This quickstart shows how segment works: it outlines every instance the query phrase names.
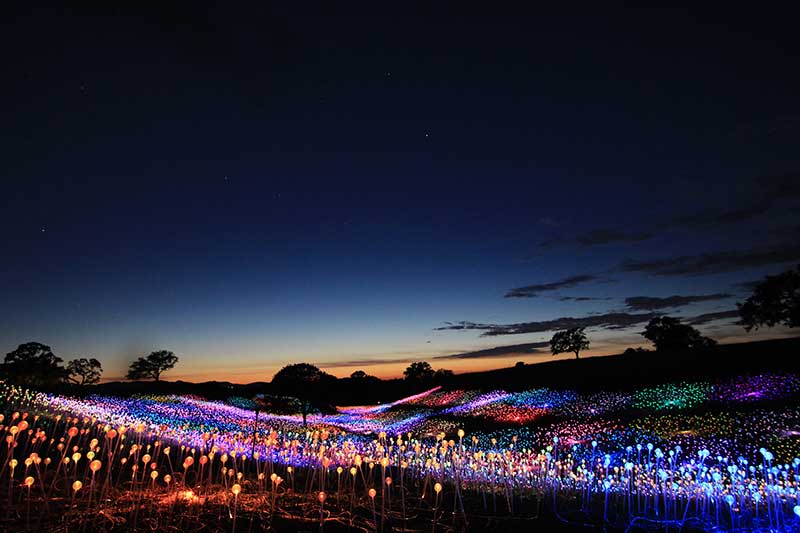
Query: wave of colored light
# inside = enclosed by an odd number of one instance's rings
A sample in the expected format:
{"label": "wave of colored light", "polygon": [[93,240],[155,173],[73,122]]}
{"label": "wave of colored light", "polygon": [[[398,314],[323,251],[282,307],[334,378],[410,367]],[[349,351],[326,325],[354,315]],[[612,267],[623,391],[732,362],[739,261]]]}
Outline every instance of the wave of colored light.
{"label": "wave of colored light", "polygon": [[[506,491],[539,495],[555,491],[583,500],[582,509],[598,499],[607,503],[602,522],[646,520],[677,528],[753,531],[763,527],[790,532],[800,526],[794,506],[799,504],[800,460],[800,411],[797,406],[799,376],[766,374],[723,381],[666,384],[636,391],[632,394],[607,392],[588,396],[569,391],[538,389],[523,392],[429,391],[384,406],[341,409],[338,413],[309,416],[310,428],[304,428],[300,415],[261,414],[258,427],[254,411],[228,404],[181,396],[118,398],[95,396],[77,399],[0,386],[0,395],[11,408],[35,414],[33,420],[49,421],[46,430],[58,437],[71,425],[80,431],[80,444],[99,457],[115,457],[106,446],[128,430],[136,435],[126,449],[136,459],[144,446],[158,448],[168,442],[179,450],[173,458],[187,470],[202,459],[213,462],[215,456],[230,454],[243,478],[254,473],[245,464],[260,463],[327,470],[367,465],[371,476],[376,476],[375,464],[395,474],[407,471],[421,486],[432,479],[479,492],[501,487]],[[39,427],[20,434],[19,413],[0,427],[6,442],[37,437],[22,447],[8,446],[8,455],[37,448]],[[467,424],[476,427],[466,435],[457,432]],[[768,395],[749,395],[772,385]],[[617,511],[614,518],[608,514],[608,500]],[[119,458],[118,470],[131,469]],[[90,446],[88,435],[98,435]],[[768,404],[783,399],[785,405]],[[41,453],[55,453],[51,446]],[[325,490],[325,476],[318,481]]]}

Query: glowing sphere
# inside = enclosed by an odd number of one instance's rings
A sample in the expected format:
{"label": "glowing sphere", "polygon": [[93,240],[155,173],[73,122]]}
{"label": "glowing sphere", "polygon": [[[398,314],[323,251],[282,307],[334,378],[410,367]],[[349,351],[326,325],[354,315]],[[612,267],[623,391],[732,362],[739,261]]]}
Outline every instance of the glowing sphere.
{"label": "glowing sphere", "polygon": [[83,486],[81,481],[79,480],[77,480],[73,482],[72,487],[73,491],[75,492],[79,491],[82,487]]}
{"label": "glowing sphere", "polygon": [[102,466],[102,465],[101,461],[97,460],[93,460],[90,464],[90,469],[93,473],[99,470]]}
{"label": "glowing sphere", "polygon": [[240,494],[241,490],[241,486],[237,483],[238,484],[234,484],[231,488],[231,492],[235,495],[233,496],[237,496]]}
{"label": "glowing sphere", "polygon": [[376,495],[376,491],[373,487],[372,489],[370,489],[368,493],[370,498],[372,498],[374,499]]}

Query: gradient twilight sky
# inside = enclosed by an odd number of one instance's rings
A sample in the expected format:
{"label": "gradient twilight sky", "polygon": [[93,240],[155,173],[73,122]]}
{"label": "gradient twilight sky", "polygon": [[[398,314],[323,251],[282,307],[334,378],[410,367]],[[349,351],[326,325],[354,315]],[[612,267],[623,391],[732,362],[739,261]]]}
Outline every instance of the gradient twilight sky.
{"label": "gradient twilight sky", "polygon": [[[398,376],[409,361],[422,359],[457,372],[551,359],[544,342],[569,317],[588,327],[592,355],[647,344],[638,333],[652,312],[694,318],[701,329],[722,342],[788,334],[779,329],[745,335],[729,313],[748,294],[747,283],[800,263],[800,116],[798,46],[791,18],[776,12],[671,10],[472,12],[440,6],[413,13],[374,6],[365,11],[320,10],[314,15],[272,6],[252,11],[219,7],[62,7],[6,6],[0,36],[3,64],[0,194],[0,348],[6,353],[24,341],[43,341],[64,359],[88,355],[102,360],[106,380],[122,377],[130,359],[164,347],[182,358],[166,379],[264,381],[285,363],[310,361],[341,377],[360,367],[377,376]],[[510,344],[513,348],[467,357],[442,357]]]}

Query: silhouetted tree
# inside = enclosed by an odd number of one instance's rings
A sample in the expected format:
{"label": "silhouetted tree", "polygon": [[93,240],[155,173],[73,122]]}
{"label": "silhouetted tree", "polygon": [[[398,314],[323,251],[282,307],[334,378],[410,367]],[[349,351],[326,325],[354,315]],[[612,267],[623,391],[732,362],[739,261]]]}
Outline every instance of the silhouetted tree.
{"label": "silhouetted tree", "polygon": [[568,352],[574,353],[578,360],[580,351],[589,348],[589,342],[584,332],[584,327],[579,327],[557,332],[553,336],[550,342],[552,355]]}
{"label": "silhouetted tree", "polygon": [[313,411],[317,403],[322,402],[326,397],[329,389],[336,381],[335,377],[326,373],[315,366],[307,363],[299,363],[286,366],[277,372],[271,382],[273,391],[299,400],[298,408],[303,418],[303,425],[307,426],[307,415]]}
{"label": "silhouetted tree", "polygon": [[444,383],[450,381],[454,376],[454,371],[447,369],[437,369],[434,374],[434,381],[438,383]]}
{"label": "silhouetted tree", "polygon": [[95,384],[99,382],[102,371],[102,365],[96,358],[78,358],[70,361],[66,367],[68,380],[72,383],[79,385]]}
{"label": "silhouetted tree", "polygon": [[525,362],[521,361],[519,361],[515,363],[515,368],[521,368],[525,366]]}
{"label": "silhouetted tree", "polygon": [[53,354],[49,346],[36,342],[29,342],[18,346],[18,348],[5,356],[3,367],[3,374],[8,382],[33,388],[45,388],[57,386],[67,378],[67,370],[60,364],[64,361]]}
{"label": "silhouetted tree", "polygon": [[405,379],[409,381],[416,381],[420,382],[425,381],[429,381],[434,377],[435,373],[433,369],[429,363],[421,361],[411,363],[405,370],[404,375]]}
{"label": "silhouetted tree", "polygon": [[778,275],[768,276],[754,288],[752,295],[742,304],[737,304],[742,324],[747,331],[764,326],[771,327],[778,325],[784,325],[792,328],[800,326],[800,266],[795,270],[791,269]]}
{"label": "silhouetted tree", "polygon": [[641,347],[633,348],[631,347],[627,347],[623,353],[623,355],[634,355],[647,353],[650,351]]}
{"label": "silhouetted tree", "polygon": [[141,357],[130,364],[127,376],[128,380],[151,379],[159,381],[161,373],[174,367],[180,359],[172,352],[165,350],[151,352],[147,357]]}
{"label": "silhouetted tree", "polygon": [[716,345],[716,341],[703,335],[695,328],[689,325],[681,323],[680,319],[667,316],[662,316],[651,319],[642,335],[654,344],[656,351],[697,350],[710,348]]}
{"label": "silhouetted tree", "polygon": [[356,379],[364,379],[370,376],[365,371],[361,370],[358,370],[353,372],[350,376],[351,378]]}

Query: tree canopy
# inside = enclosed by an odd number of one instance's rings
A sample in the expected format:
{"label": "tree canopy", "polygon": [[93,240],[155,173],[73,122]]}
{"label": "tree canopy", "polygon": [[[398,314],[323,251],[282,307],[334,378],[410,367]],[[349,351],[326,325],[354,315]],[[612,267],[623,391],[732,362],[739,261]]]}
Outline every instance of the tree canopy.
{"label": "tree canopy", "polygon": [[580,351],[588,349],[589,345],[589,341],[584,332],[584,327],[578,327],[562,331],[559,331],[554,334],[550,342],[552,355],[568,352],[574,353],[578,360]]}
{"label": "tree canopy", "polygon": [[800,265],[795,270],[791,269],[778,275],[768,276],[754,288],[752,295],[742,304],[738,304],[738,308],[741,319],[741,323],[747,331],[765,326],[770,328],[780,324],[792,328],[800,326]]}
{"label": "tree canopy", "polygon": [[681,323],[680,319],[667,316],[652,318],[641,334],[647,339],[653,343],[657,351],[697,350],[710,348],[716,345],[716,341],[703,335],[695,328],[690,325]]}
{"label": "tree canopy", "polygon": [[152,379],[159,382],[160,376],[163,372],[172,368],[176,365],[179,359],[173,352],[166,350],[159,350],[151,353],[145,357],[141,357],[131,363],[127,375],[128,380]]}
{"label": "tree canopy", "polygon": [[29,342],[21,345],[16,349],[5,356],[3,367],[3,374],[8,382],[34,388],[45,388],[57,386],[67,378],[67,370],[62,366],[63,360],[55,355],[49,346],[36,342]]}
{"label": "tree canopy", "polygon": [[102,365],[96,358],[78,358],[70,361],[66,367],[67,375],[67,379],[74,384],[81,385],[95,384],[99,382],[102,371]]}
{"label": "tree canopy", "polygon": [[418,361],[412,363],[405,369],[404,374],[405,379],[411,381],[428,381],[433,379],[435,375],[435,372],[429,363],[424,361]]}
{"label": "tree canopy", "polygon": [[335,377],[308,363],[298,363],[285,366],[275,374],[271,382],[271,387],[273,391],[299,400],[299,410],[303,418],[303,425],[307,424],[307,416],[326,399],[329,386],[336,381]]}

